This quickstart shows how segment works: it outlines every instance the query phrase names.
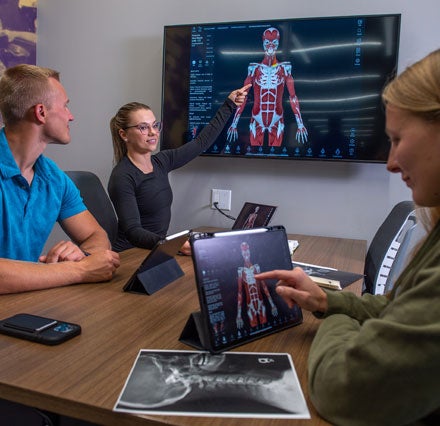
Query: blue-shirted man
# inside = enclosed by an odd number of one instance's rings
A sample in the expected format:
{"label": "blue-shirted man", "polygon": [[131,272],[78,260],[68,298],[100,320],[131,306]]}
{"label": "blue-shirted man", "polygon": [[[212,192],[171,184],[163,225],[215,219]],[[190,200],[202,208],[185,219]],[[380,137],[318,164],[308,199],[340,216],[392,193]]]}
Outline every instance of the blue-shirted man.
{"label": "blue-shirted man", "polygon": [[[85,206],[75,185],[55,163],[42,155],[49,143],[67,145],[70,141],[69,124],[74,118],[68,107],[69,100],[56,71],[31,65],[19,65],[6,70],[0,80],[0,111],[4,125],[0,132],[0,293],[12,293],[60,286],[84,282],[100,282],[110,280],[120,263],[118,254],[112,251],[107,235]],[[72,240],[58,242],[43,256],[42,251],[56,220]]]}

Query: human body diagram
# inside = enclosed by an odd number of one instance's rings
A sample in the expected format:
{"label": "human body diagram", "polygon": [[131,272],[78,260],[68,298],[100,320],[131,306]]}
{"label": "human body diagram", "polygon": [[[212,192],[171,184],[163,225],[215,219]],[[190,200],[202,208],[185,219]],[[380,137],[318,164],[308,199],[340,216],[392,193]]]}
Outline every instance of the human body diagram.
{"label": "human body diagram", "polygon": [[256,220],[258,216],[259,206],[256,206],[253,212],[250,213],[247,218],[244,224],[243,225],[243,229],[249,229],[253,228]]}
{"label": "human body diagram", "polygon": [[[308,138],[308,133],[301,116],[299,101],[296,95],[292,73],[292,66],[290,62],[277,62],[276,51],[279,45],[280,33],[276,28],[271,27],[264,31],[263,36],[264,57],[262,63],[250,63],[248,67],[248,74],[244,84],[251,84],[254,92],[254,101],[249,128],[250,132],[250,146],[262,146],[264,142],[264,134],[268,133],[268,146],[279,147],[282,143],[285,129],[283,105],[283,95],[286,87],[289,94],[289,102],[297,123],[296,141],[304,144]],[[236,111],[233,121],[227,132],[227,142],[235,142],[238,138],[237,125],[246,105],[246,100]]]}
{"label": "human body diagram", "polygon": [[250,326],[253,328],[267,323],[267,310],[263,294],[263,292],[271,308],[271,312],[274,317],[278,315],[278,310],[271,296],[266,283],[262,280],[256,280],[254,274],[260,273],[260,266],[257,264],[252,264],[250,258],[250,250],[247,242],[241,243],[241,250],[244,261],[244,266],[238,268],[238,282],[237,314],[236,323],[238,330],[244,328],[244,323],[242,315],[243,305],[243,289],[245,290],[246,298],[246,303],[245,307]]}

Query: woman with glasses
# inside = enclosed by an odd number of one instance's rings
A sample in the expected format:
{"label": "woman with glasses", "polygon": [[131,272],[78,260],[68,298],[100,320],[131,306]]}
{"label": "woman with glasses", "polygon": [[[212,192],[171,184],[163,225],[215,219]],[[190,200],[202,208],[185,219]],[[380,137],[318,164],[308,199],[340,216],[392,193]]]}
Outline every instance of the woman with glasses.
{"label": "woman with glasses", "polygon": [[[115,251],[120,251],[135,247],[151,249],[157,242],[166,236],[171,218],[172,191],[168,176],[169,172],[183,166],[209,148],[221,132],[231,116],[245,100],[249,85],[231,92],[216,114],[195,139],[179,148],[160,151],[154,154],[158,144],[162,123],[157,121],[152,109],[143,103],[131,102],[121,107],[109,123],[113,141],[115,167],[111,174],[108,186],[108,191],[119,220],[118,235],[112,246]],[[187,242],[181,251],[186,254],[191,253]]]}

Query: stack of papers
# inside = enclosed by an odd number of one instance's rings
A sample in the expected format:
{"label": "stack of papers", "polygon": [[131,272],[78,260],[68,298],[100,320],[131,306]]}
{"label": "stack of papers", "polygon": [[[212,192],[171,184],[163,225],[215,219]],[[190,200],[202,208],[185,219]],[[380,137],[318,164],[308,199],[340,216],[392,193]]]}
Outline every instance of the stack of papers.
{"label": "stack of papers", "polygon": [[299,242],[296,240],[288,240],[288,242],[290,254],[292,256],[295,251],[299,245]]}

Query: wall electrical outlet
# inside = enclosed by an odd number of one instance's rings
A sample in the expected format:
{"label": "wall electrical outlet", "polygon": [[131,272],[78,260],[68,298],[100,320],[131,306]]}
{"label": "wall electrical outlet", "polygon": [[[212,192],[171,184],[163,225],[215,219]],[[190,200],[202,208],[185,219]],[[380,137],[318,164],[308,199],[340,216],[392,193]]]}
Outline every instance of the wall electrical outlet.
{"label": "wall electrical outlet", "polygon": [[231,210],[231,190],[212,189],[211,198],[211,209],[215,209],[214,203],[217,202],[218,204],[218,208],[222,210]]}

